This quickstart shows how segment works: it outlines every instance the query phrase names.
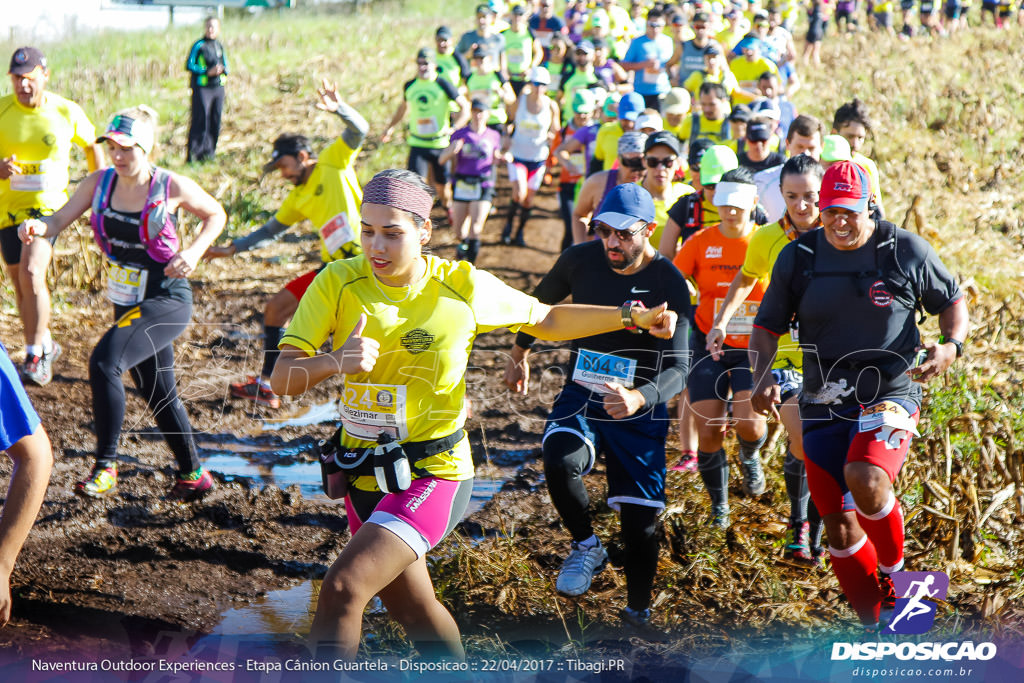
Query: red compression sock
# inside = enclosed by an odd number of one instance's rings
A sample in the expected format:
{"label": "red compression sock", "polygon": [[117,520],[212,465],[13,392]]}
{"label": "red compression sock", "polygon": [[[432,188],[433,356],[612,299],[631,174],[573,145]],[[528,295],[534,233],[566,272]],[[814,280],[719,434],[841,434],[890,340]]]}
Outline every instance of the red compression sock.
{"label": "red compression sock", "polygon": [[853,544],[850,548],[842,549],[829,548],[832,567],[843,591],[863,624],[868,625],[877,624],[882,596],[876,574],[877,556],[876,551],[869,538],[865,535],[861,540]]}
{"label": "red compression sock", "polygon": [[858,522],[867,534],[876,551],[880,569],[887,574],[902,570],[904,563],[904,520],[901,505],[891,490],[889,499],[880,511],[872,515],[865,515],[858,507],[857,512]]}

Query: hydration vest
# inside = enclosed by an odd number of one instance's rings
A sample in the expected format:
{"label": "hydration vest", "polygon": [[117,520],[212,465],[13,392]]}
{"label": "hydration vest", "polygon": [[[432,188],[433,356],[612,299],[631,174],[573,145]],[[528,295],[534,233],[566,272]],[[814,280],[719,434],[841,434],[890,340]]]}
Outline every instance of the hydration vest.
{"label": "hydration vest", "polygon": [[[176,228],[177,216],[168,210],[168,192],[171,175],[168,171],[152,166],[149,190],[141,216],[139,228],[140,240],[149,256],[159,263],[168,263],[178,251],[179,241]],[[106,168],[100,178],[93,194],[90,220],[96,242],[109,258],[111,252],[110,243],[104,227],[105,213],[109,206],[116,173],[115,168]]]}

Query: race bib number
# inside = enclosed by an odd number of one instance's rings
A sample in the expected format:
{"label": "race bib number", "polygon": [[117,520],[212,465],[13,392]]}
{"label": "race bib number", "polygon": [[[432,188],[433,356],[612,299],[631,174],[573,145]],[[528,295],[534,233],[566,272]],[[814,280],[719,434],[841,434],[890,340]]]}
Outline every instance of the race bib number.
{"label": "race bib number", "polygon": [[345,214],[340,213],[325,224],[319,231],[320,236],[325,246],[328,253],[332,254],[348,243],[354,241],[355,237],[354,231]]}
{"label": "race bib number", "polygon": [[54,165],[51,161],[43,161],[18,161],[17,164],[20,169],[20,173],[12,175],[10,179],[10,186],[12,190],[26,192],[38,192],[61,189],[55,186],[60,182],[60,175],[52,172]]}
{"label": "race bib number", "polygon": [[657,84],[663,72],[664,71],[659,70],[655,70],[645,69],[643,72],[642,79],[643,83],[650,84]]}
{"label": "race bib number", "polygon": [[428,117],[424,117],[416,119],[416,134],[421,137],[429,137],[436,136],[440,131],[440,127],[438,123],[437,117],[433,116]]}
{"label": "race bib number", "polygon": [[893,430],[901,430],[909,432],[914,435],[918,435],[916,424],[904,407],[895,402],[886,400],[863,409],[860,414],[858,432],[869,432],[887,426]]}
{"label": "race bib number", "polygon": [[519,52],[514,53],[510,53],[507,55],[508,69],[511,74],[522,74],[525,70],[525,64],[527,63],[526,56]]}
{"label": "race bib number", "polygon": [[110,262],[107,269],[107,295],[109,300],[116,305],[127,306],[133,306],[144,300],[148,275],[148,271],[141,269]]}
{"label": "race bib number", "polygon": [[[736,336],[749,336],[752,331],[755,318],[759,308],[759,302],[744,301],[729,321],[726,330],[727,335]],[[717,316],[724,302],[724,299],[719,298],[715,300],[714,311],[715,316]]]}
{"label": "race bib number", "polygon": [[633,388],[637,363],[636,360],[610,354],[591,351],[581,348],[578,352],[572,378],[576,383],[586,388],[599,393],[610,393],[603,383],[615,382],[626,388]]}
{"label": "race bib number", "polygon": [[476,201],[482,199],[483,189],[481,182],[470,182],[464,179],[460,179],[456,181],[454,188],[453,196],[456,201]]}
{"label": "race bib number", "polygon": [[346,433],[356,438],[373,441],[382,433],[387,433],[396,440],[401,441],[408,438],[408,428],[406,422],[406,387],[402,385],[368,384],[346,382],[342,393],[340,409],[342,422]]}

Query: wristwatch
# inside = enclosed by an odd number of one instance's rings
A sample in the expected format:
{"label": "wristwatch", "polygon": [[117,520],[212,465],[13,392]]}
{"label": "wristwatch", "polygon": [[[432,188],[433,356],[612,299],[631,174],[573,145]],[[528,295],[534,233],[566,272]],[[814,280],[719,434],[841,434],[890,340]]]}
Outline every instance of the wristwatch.
{"label": "wristwatch", "polygon": [[939,345],[943,344],[950,343],[954,345],[956,349],[956,358],[961,358],[963,355],[963,342],[959,340],[953,338],[945,337],[944,335],[940,335],[939,340]]}
{"label": "wristwatch", "polygon": [[643,331],[635,325],[632,316],[634,306],[644,311],[645,307],[644,304],[637,300],[631,300],[624,303],[620,309],[620,314],[623,328],[635,334],[639,334]]}

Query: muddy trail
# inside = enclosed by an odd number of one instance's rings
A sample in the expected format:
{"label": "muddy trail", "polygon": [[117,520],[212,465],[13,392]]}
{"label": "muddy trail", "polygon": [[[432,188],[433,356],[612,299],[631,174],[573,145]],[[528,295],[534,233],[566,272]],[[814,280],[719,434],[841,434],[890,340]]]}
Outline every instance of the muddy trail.
{"label": "muddy trail", "polygon": [[[183,506],[162,499],[172,484],[174,465],[141,398],[130,389],[118,493],[102,501],[83,500],[71,492],[92,464],[91,397],[87,377],[87,357],[112,315],[101,293],[64,292],[68,306],[54,318],[54,334],[66,349],[50,386],[28,390],[54,444],[55,465],[43,510],[13,574],[14,619],[0,634],[0,672],[23,672],[31,659],[94,661],[103,658],[226,659],[244,653],[262,657],[305,656],[299,637],[307,628],[318,582],[349,538],[344,508],[318,494],[319,473],[311,450],[333,425],[291,426],[280,421],[329,406],[338,382],[330,381],[272,414],[229,396],[227,383],[257,373],[261,356],[260,323],[264,301],[289,279],[316,265],[316,242],[300,228],[273,247],[203,267],[194,281],[194,323],[176,345],[180,391],[192,418],[202,455],[219,486],[200,503]],[[669,503],[651,627],[640,631],[623,627],[616,614],[626,602],[617,517],[604,503],[603,466],[588,480],[599,533],[609,545],[614,568],[599,574],[590,593],[577,599],[555,597],[554,578],[569,543],[544,488],[539,446],[545,416],[562,382],[558,372],[537,373],[530,397],[510,397],[500,379],[512,336],[503,331],[478,338],[467,377],[474,413],[467,425],[478,467],[479,499],[471,514],[429,560],[440,597],[455,615],[471,656],[526,661],[567,661],[629,662],[607,666],[606,680],[646,676],[655,681],[680,670],[720,669],[725,653],[739,651],[745,659],[732,658],[724,671],[756,670],[764,653],[780,653],[794,667],[835,633],[858,634],[831,572],[785,563],[780,556],[788,506],[781,482],[782,445],[766,454],[771,489],[760,500],[744,499],[735,466],[732,485],[733,525],[726,533],[706,527],[706,496],[696,473],[669,472]],[[947,632],[1020,641],[1024,614],[1011,571],[983,573],[956,557],[946,566],[957,588],[937,620]],[[544,187],[526,234],[527,248],[501,246],[499,238],[509,197],[507,185],[500,188],[478,263],[518,288],[531,289],[555,260],[562,233],[553,186]],[[364,625],[366,657],[403,658],[412,652],[397,626],[372,605]],[[907,546],[911,567],[935,545],[930,530],[910,521]],[[436,229],[430,246],[443,258],[455,254],[450,228]],[[12,314],[0,318],[4,341],[15,342],[20,329]],[[539,345],[550,368],[567,361],[567,352]],[[679,452],[673,428],[667,460],[674,462]],[[116,678],[146,679],[146,673],[121,673]],[[253,605],[272,605],[263,612],[249,612]]]}

